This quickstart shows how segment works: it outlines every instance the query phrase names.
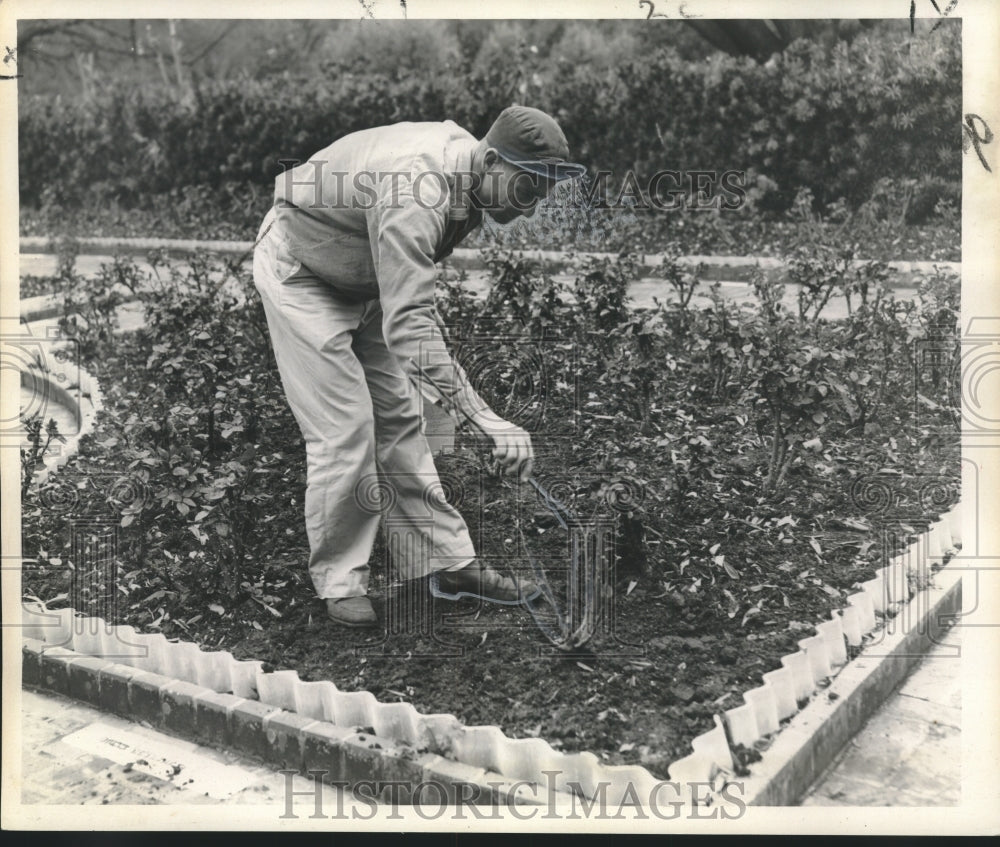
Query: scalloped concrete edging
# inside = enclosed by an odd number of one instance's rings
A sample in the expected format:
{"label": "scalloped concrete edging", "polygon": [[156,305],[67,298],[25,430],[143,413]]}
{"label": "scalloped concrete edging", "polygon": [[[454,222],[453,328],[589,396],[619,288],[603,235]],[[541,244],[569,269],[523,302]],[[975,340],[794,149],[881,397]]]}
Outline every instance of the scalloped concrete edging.
{"label": "scalloped concrete edging", "polygon": [[[143,253],[154,248],[183,253],[198,251],[208,251],[232,255],[250,255],[253,249],[253,241],[208,241],[177,239],[95,237],[76,239],[82,253],[128,252]],[[783,271],[786,263],[775,257],[690,255],[677,258],[681,265],[694,268],[702,264],[704,279],[710,281],[748,281],[757,267],[767,275],[775,275]],[[935,266],[956,274],[961,270],[961,262],[892,261],[887,263],[897,274],[892,283],[901,285],[912,284],[919,278],[932,274]],[[518,250],[523,257],[540,262],[547,270],[557,270],[565,266],[570,256],[614,259],[618,254],[612,252],[544,250]],[[479,248],[455,248],[445,263],[455,269],[478,270],[486,267]],[[21,236],[20,252],[50,252],[51,238],[34,236]],[[660,266],[665,256],[661,253],[643,254],[642,265],[649,267]],[[866,260],[854,260],[853,267],[862,267]]]}
{"label": "scalloped concrete edging", "polygon": [[[94,430],[98,413],[104,408],[103,396],[97,380],[77,362],[59,361],[53,355],[51,364],[34,362],[20,370],[20,385],[33,391],[42,397],[43,406],[49,402],[54,402],[70,411],[76,421],[76,431],[72,433],[60,433],[66,440],[57,453],[51,453],[43,457],[42,467],[36,470],[32,483],[32,487],[40,487],[52,472],[63,466],[76,451],[81,439]],[[51,350],[70,349],[70,345],[56,338]]]}
{"label": "scalloped concrete edging", "polygon": [[324,720],[306,717],[273,705],[191,683],[27,638],[22,645],[22,685],[71,697],[102,710],[196,742],[233,749],[270,764],[309,776],[319,776],[324,782],[352,785],[365,780],[384,784],[381,793],[398,786],[395,803],[410,804],[421,783],[434,783],[444,794],[445,802],[497,805],[541,804],[521,783],[420,750],[407,743],[374,736],[367,726],[343,727]]}
{"label": "scalloped concrete edging", "polygon": [[[43,643],[48,649],[72,650],[72,655],[119,661],[123,666],[219,694],[228,694],[339,727],[370,727],[369,734],[417,749],[426,749],[453,762],[507,781],[544,785],[558,793],[573,792],[575,783],[589,797],[606,790],[608,802],[619,803],[636,791],[647,797],[661,781],[639,766],[605,766],[592,752],[561,753],[539,738],[510,739],[497,726],[465,726],[450,714],[423,715],[409,703],[381,703],[368,691],[342,692],[331,681],[303,682],[294,670],[265,672],[260,661],[238,661],[227,651],[204,652],[193,642],[170,642],[161,634],[142,634],[129,625],[113,626],[98,618],[77,617],[72,609],[50,610],[38,603],[24,603],[23,637]],[[552,780],[546,780],[545,771],[559,774]]]}
{"label": "scalloped concrete edging", "polygon": [[938,640],[950,620],[962,613],[962,571],[945,568],[934,575],[940,583],[924,592],[925,611],[916,626],[886,636],[877,646],[877,656],[862,654],[840,671],[822,694],[811,701],[776,738],[759,763],[752,766],[750,776],[743,780],[744,800],[751,806],[784,806],[796,804],[834,761],[843,748],[863,727]]}
{"label": "scalloped concrete edging", "polygon": [[[944,568],[932,573],[932,565],[943,565],[946,557],[961,547],[962,504],[955,505],[870,580],[848,599],[849,605],[815,627],[817,634],[799,641],[800,650],[781,659],[782,668],[763,674],[764,685],[744,693],[744,704],[715,717],[716,727],[691,741],[693,753],[669,766],[670,779],[680,783],[717,780],[720,774],[730,783],[736,769],[731,746],[754,747],[759,741],[772,742],[742,781],[743,799],[749,805],[793,805],[832,762],[837,753],[869,719],[934,642],[942,627],[942,619],[955,614],[961,605],[961,571]],[[886,634],[875,613],[909,624],[896,634]],[[848,661],[849,648],[863,648],[855,659]],[[924,587],[913,593],[911,580]],[[799,710],[799,703],[808,699],[809,703]]]}

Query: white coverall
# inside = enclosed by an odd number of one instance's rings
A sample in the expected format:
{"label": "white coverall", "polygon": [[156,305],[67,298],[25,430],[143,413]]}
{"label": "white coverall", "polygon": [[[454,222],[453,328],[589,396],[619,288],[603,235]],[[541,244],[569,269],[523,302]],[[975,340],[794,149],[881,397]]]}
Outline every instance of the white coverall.
{"label": "white coverall", "polygon": [[435,264],[481,221],[482,212],[473,208],[468,191],[475,138],[450,121],[442,123],[405,123],[349,134],[277,179],[275,205],[263,221],[254,253],[253,277],[263,303],[284,391],[305,439],[307,453],[306,526],[310,547],[309,572],[320,599],[365,595],[372,547],[382,511],[394,532],[394,561],[401,579],[414,579],[435,570],[460,568],[476,556],[464,519],[445,499],[422,427],[421,395],[439,402],[443,388],[446,408],[472,414],[486,407],[446,350],[434,303]]}

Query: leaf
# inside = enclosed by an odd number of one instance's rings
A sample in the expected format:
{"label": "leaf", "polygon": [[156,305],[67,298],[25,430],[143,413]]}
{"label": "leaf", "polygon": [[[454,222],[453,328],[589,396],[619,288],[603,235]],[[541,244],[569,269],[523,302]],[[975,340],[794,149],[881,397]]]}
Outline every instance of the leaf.
{"label": "leaf", "polygon": [[263,627],[260,623],[256,621],[252,621],[251,624],[254,629],[259,631],[263,631]]}
{"label": "leaf", "polygon": [[722,544],[718,543],[717,543],[711,547],[709,551],[711,555],[715,555],[720,548]]}
{"label": "leaf", "polygon": [[745,626],[746,622],[752,617],[761,613],[761,605],[762,604],[758,603],[748,609],[744,615],[741,622],[741,626]]}
{"label": "leaf", "polygon": [[859,531],[868,531],[872,529],[871,524],[865,521],[859,520],[852,518],[839,518],[831,520],[830,524],[843,526],[847,528]]}
{"label": "leaf", "polygon": [[134,514],[125,514],[122,518],[120,524],[123,529],[129,526],[134,522],[135,516]]}
{"label": "leaf", "polygon": [[252,599],[264,608],[270,613],[274,616],[279,618],[283,617],[279,611],[256,597],[252,597]]}
{"label": "leaf", "polygon": [[216,614],[223,615],[225,611],[224,607],[218,604],[212,603],[208,605],[208,609]]}
{"label": "leaf", "polygon": [[811,536],[809,540],[810,545],[817,555],[821,557],[823,552],[821,546],[816,538]]}
{"label": "leaf", "polygon": [[728,618],[734,618],[739,608],[739,603],[731,592],[723,588],[723,593],[729,602],[729,605],[727,611]]}
{"label": "leaf", "polygon": [[795,523],[793,516],[789,514],[782,518],[776,523],[776,527],[781,527],[787,525],[794,525]]}
{"label": "leaf", "polygon": [[723,566],[727,574],[733,579],[739,579],[740,576],[737,570],[727,563],[723,562]]}

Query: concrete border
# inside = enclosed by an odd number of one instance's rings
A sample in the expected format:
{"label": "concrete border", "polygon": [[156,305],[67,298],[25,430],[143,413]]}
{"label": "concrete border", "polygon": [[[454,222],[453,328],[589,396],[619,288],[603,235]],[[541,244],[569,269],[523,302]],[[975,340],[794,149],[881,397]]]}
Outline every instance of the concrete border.
{"label": "concrete border", "polygon": [[[120,253],[145,253],[152,249],[161,249],[171,253],[185,253],[204,251],[250,257],[254,246],[253,241],[206,241],[175,239],[94,237],[75,239],[81,253],[91,254]],[[705,281],[748,281],[755,270],[759,269],[767,275],[775,276],[784,272],[786,264],[780,257],[689,255],[678,257],[679,264],[695,269],[702,265],[700,273]],[[612,252],[541,250],[516,250],[525,258],[539,262],[547,271],[559,271],[574,258],[614,259],[619,254]],[[960,275],[961,262],[891,261],[887,265],[897,273],[892,283],[898,285],[915,284],[917,278],[930,275],[936,267]],[[446,266],[467,270],[479,270],[486,267],[481,248],[457,248],[445,262]],[[20,242],[20,253],[50,253],[54,238],[22,235]],[[642,254],[642,265],[656,268],[666,257],[662,253]],[[868,260],[853,261],[853,267],[862,267]]]}
{"label": "concrete border", "polygon": [[[44,409],[50,403],[61,405],[75,417],[75,431],[60,433],[65,441],[54,445],[42,460],[42,467],[35,470],[31,485],[36,489],[41,487],[47,480],[51,473],[60,468],[74,455],[82,438],[95,430],[97,414],[103,409],[103,396],[97,380],[75,360],[59,362],[53,356],[51,362],[46,361],[40,366],[30,366],[20,371],[20,386],[40,393]],[[72,351],[71,347],[62,338],[40,340],[54,342],[50,348],[53,352],[58,348]],[[33,340],[29,334],[23,337],[27,341]],[[43,423],[46,415],[42,413]]]}
{"label": "concrete border", "polygon": [[939,636],[961,612],[963,569],[946,567],[934,574],[935,584],[914,596],[909,603],[923,605],[918,616],[910,616],[909,625],[892,634],[880,629],[884,637],[867,647],[835,676],[829,686],[823,690],[779,732],[759,763],[752,766],[750,776],[743,780],[744,801],[753,806],[794,806],[833,762],[839,752],[875,713],[938,640]]}
{"label": "concrete border", "polygon": [[33,639],[22,640],[22,685],[31,689],[66,696],[96,708],[194,742],[236,751],[273,766],[294,770],[304,776],[320,776],[325,783],[351,786],[366,780],[399,785],[398,803],[410,804],[410,795],[422,783],[433,782],[446,791],[448,804],[519,805],[541,805],[545,802],[524,783],[483,769],[457,763],[402,742],[376,735],[367,727],[344,728],[326,721],[307,718],[280,708],[100,658],[92,657]]}

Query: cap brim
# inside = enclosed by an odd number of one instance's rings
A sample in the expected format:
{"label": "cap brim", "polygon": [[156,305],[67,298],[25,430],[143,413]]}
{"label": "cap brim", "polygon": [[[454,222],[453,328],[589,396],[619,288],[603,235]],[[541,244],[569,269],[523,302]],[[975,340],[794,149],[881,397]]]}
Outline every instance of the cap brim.
{"label": "cap brim", "polygon": [[522,160],[509,156],[498,150],[498,154],[506,161],[521,169],[555,181],[578,178],[586,174],[587,170],[584,165],[570,162],[547,162],[535,160]]}

